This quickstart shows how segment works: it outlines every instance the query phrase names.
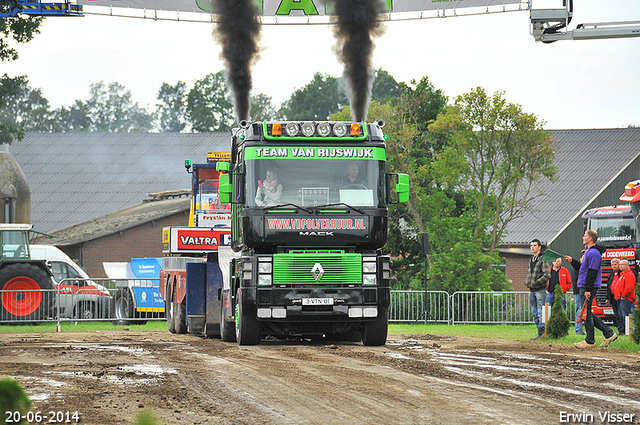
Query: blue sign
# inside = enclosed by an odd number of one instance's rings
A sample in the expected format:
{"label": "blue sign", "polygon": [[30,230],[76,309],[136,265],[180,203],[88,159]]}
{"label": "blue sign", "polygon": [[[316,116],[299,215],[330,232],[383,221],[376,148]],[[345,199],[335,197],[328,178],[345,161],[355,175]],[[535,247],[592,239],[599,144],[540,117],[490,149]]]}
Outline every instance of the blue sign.
{"label": "blue sign", "polygon": [[131,258],[131,264],[133,272],[136,278],[141,279],[159,279],[160,275],[160,271],[162,266],[162,258]]}

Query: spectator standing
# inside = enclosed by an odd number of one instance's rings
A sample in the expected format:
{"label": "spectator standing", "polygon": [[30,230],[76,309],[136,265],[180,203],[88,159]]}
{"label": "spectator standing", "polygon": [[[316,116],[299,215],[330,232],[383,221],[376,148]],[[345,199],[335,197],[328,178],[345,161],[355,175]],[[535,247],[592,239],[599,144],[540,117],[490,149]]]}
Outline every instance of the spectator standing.
{"label": "spectator standing", "polygon": [[618,330],[618,335],[624,335],[625,327],[625,323],[623,318],[620,312],[619,305],[618,301],[615,296],[615,290],[619,280],[620,274],[620,266],[619,268],[620,260],[618,259],[612,259],[611,262],[612,272],[609,276],[607,282],[607,288],[608,302],[612,307],[615,319],[615,323]]}
{"label": "spectator standing", "polygon": [[550,268],[550,276],[546,290],[547,294],[547,299],[546,301],[549,306],[553,306],[555,299],[555,290],[557,285],[561,286],[563,294],[561,301],[562,308],[566,313],[566,298],[564,294],[571,288],[572,284],[571,276],[566,268],[562,266],[562,257],[560,257],[555,260]]}
{"label": "spectator standing", "polygon": [[635,292],[636,280],[636,276],[629,267],[628,260],[622,259],[620,262],[620,277],[615,289],[619,306],[620,314],[623,321],[623,327],[624,325],[624,318],[630,315],[633,309],[636,296]]}
{"label": "spectator standing", "polygon": [[600,347],[605,348],[619,336],[603,323],[601,319],[592,313],[592,305],[597,289],[601,286],[602,280],[601,259],[602,253],[606,251],[605,249],[596,245],[598,235],[595,230],[589,229],[584,234],[582,240],[587,247],[579,270],[578,281],[578,286],[580,287],[581,301],[587,301],[588,306],[585,323],[586,336],[585,340],[575,344],[575,347],[581,349],[591,348],[595,346],[594,326],[603,333],[604,339]]}
{"label": "spectator standing", "polygon": [[546,287],[548,283],[550,275],[550,263],[542,260],[540,255],[541,247],[541,242],[537,239],[533,239],[530,244],[530,248],[533,255],[530,259],[529,266],[525,282],[525,286],[529,288],[530,292],[529,297],[532,312],[538,333],[536,337],[531,338],[531,340],[537,340],[544,336],[545,330],[544,322],[542,320],[542,310],[546,300]]}

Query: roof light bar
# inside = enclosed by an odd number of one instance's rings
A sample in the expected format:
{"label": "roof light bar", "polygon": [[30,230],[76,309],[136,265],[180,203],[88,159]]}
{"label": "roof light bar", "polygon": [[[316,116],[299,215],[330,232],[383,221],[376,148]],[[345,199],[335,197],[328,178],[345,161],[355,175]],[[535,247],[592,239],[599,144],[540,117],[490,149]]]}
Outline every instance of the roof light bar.
{"label": "roof light bar", "polygon": [[366,137],[366,128],[362,123],[354,122],[323,122],[317,123],[310,121],[298,122],[282,122],[264,123],[265,136],[270,137],[282,137],[283,139],[289,137],[335,137],[339,138],[362,137]]}

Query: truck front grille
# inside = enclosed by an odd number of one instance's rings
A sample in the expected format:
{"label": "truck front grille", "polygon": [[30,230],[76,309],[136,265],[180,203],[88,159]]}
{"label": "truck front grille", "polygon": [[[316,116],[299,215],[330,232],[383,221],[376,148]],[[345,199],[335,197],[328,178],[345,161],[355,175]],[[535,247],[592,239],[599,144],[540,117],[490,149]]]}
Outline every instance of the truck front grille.
{"label": "truck front grille", "polygon": [[348,253],[338,251],[322,252],[294,251],[289,253],[275,254],[273,258],[273,285],[362,285],[362,258],[360,254]]}

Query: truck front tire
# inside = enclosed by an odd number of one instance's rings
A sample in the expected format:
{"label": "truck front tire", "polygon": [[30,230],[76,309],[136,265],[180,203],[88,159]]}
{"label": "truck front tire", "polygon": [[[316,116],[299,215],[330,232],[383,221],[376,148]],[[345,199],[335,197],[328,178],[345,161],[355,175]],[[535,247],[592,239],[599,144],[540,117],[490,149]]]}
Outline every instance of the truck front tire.
{"label": "truck front tire", "polygon": [[167,301],[165,304],[166,317],[168,329],[170,333],[176,333],[175,327],[175,323],[173,311],[173,302]]}
{"label": "truck front tire", "polygon": [[385,345],[388,332],[388,312],[381,309],[379,309],[378,316],[374,321],[366,322],[362,336],[363,345],[368,346],[380,346]]}
{"label": "truck front tire", "polygon": [[236,342],[236,336],[234,322],[230,322],[226,320],[224,313],[224,308],[222,307],[224,304],[224,298],[220,308],[221,312],[220,325],[220,330],[221,340],[225,342]]}
{"label": "truck front tire", "polygon": [[186,306],[184,303],[174,302],[172,305],[175,327],[175,333],[179,334],[183,334],[187,333],[187,327]]}
{"label": "truck front tire", "polygon": [[260,343],[261,337],[261,325],[257,318],[255,310],[252,312],[243,307],[242,292],[239,287],[236,294],[235,317],[235,331],[237,343],[240,345],[256,345]]}

